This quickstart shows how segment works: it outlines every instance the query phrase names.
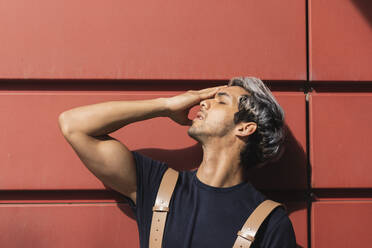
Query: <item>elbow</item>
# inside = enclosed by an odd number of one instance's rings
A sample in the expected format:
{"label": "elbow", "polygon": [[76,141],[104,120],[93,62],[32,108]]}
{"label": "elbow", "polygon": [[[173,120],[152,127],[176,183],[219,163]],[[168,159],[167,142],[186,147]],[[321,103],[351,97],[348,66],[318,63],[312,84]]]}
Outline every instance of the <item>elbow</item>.
{"label": "elbow", "polygon": [[64,112],[60,114],[58,118],[58,121],[60,129],[63,135],[65,136],[69,133],[67,121],[66,117],[66,113]]}

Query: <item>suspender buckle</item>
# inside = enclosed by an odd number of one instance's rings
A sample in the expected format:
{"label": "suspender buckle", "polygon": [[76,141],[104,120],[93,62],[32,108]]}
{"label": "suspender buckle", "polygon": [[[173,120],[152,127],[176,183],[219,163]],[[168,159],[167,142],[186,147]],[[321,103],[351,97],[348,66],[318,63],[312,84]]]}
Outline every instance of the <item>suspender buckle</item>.
{"label": "suspender buckle", "polygon": [[153,212],[169,212],[169,208],[165,206],[162,206],[156,205],[154,206],[153,207]]}
{"label": "suspender buckle", "polygon": [[240,229],[237,234],[239,236],[251,242],[255,241],[254,240],[254,237],[251,235],[247,233],[243,233]]}

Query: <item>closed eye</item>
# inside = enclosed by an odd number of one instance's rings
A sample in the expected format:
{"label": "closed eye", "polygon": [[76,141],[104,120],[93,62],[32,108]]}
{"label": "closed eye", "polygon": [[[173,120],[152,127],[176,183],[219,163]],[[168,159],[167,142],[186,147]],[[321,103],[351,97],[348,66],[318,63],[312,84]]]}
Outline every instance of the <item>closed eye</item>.
{"label": "closed eye", "polygon": [[231,96],[225,92],[219,92],[216,94],[216,98],[220,99],[221,100],[217,103],[222,104],[228,104],[226,103],[221,101],[222,98],[228,98],[231,102]]}

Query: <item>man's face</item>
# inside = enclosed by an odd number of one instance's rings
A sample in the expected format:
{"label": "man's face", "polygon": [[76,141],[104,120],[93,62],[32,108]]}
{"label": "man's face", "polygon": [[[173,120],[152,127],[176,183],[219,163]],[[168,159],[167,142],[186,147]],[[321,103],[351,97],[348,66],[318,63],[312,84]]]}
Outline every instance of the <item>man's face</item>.
{"label": "man's face", "polygon": [[211,137],[224,137],[228,135],[232,135],[232,132],[236,126],[233,120],[234,118],[234,114],[238,111],[238,107],[239,97],[242,95],[249,94],[244,88],[237,86],[230,86],[219,90],[216,94],[214,98],[204,100],[200,102],[201,108],[188,131],[189,136],[199,141],[205,140]]}

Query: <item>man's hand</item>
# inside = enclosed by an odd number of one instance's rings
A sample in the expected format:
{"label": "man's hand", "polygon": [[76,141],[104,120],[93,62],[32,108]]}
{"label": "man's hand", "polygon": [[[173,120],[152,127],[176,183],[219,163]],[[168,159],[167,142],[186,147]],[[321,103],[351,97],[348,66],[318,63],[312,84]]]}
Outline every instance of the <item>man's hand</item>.
{"label": "man's hand", "polygon": [[227,87],[227,85],[223,85],[225,86],[220,86],[202,89],[197,91],[193,90],[189,90],[185,93],[172,97],[166,98],[167,112],[167,116],[176,122],[182,125],[192,125],[192,120],[188,119],[189,110],[194,106],[198,104],[205,99],[213,98],[220,88],[221,89]]}

